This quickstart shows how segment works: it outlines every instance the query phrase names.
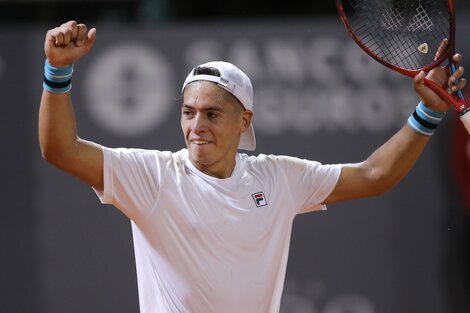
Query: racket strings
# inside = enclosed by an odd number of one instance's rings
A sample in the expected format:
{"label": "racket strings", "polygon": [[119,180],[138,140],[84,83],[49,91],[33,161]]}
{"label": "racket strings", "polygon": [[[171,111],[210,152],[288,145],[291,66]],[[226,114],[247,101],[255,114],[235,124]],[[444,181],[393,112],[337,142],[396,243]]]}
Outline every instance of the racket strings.
{"label": "racket strings", "polygon": [[352,30],[364,47],[381,59],[393,65],[410,70],[419,70],[433,63],[435,54],[443,39],[450,37],[450,14],[445,0],[423,0],[419,1],[401,0],[351,0],[342,2],[344,14]]}
{"label": "racket strings", "polygon": [[401,28],[402,24],[403,18],[400,11],[396,8],[389,8],[391,9],[386,9],[384,10],[382,23],[386,30],[397,30]]}
{"label": "racket strings", "polygon": [[407,30],[413,32],[421,30],[431,30],[434,25],[434,24],[429,16],[426,11],[421,4],[420,2],[419,5],[416,10],[416,15],[414,15],[410,24],[407,28]]}

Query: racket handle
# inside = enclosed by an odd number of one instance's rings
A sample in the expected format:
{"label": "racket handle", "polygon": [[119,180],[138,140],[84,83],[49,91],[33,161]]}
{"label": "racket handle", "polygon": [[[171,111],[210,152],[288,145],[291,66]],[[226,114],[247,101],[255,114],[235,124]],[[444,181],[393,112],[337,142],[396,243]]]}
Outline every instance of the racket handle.
{"label": "racket handle", "polygon": [[464,113],[465,114],[460,115],[460,119],[462,123],[466,129],[469,134],[470,134],[470,110]]}
{"label": "racket handle", "polygon": [[[452,62],[450,63],[450,67],[451,75],[452,75],[456,72],[457,68],[455,64]],[[458,97],[465,103],[466,103],[466,100],[464,95],[461,89],[457,93]],[[460,81],[461,80],[457,79],[454,84],[457,85]]]}
{"label": "racket handle", "polygon": [[453,106],[456,112],[460,113],[465,110],[468,106],[460,96],[464,97],[463,96],[463,94],[458,94],[458,100],[452,95],[432,81],[426,78],[424,80],[425,85],[431,88],[450,104]]}
{"label": "racket handle", "polygon": [[[465,105],[465,108],[461,111],[460,112],[460,119],[462,123],[466,129],[469,134],[470,134],[470,116],[469,111],[470,113],[470,108],[469,108],[462,90],[457,91],[457,95],[461,101],[460,100],[461,104],[459,105]],[[454,74],[457,69],[457,68],[453,62],[451,62],[450,67],[451,74]],[[460,80],[456,80],[454,84],[458,84]]]}

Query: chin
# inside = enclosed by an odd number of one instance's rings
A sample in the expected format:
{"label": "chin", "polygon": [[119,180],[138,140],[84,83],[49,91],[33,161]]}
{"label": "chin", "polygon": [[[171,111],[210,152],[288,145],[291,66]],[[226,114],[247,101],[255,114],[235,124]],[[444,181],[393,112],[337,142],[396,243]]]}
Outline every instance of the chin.
{"label": "chin", "polygon": [[192,161],[199,164],[207,164],[209,161],[210,152],[200,151],[200,149],[199,149],[191,148],[193,149],[188,149],[189,153],[189,155]]}

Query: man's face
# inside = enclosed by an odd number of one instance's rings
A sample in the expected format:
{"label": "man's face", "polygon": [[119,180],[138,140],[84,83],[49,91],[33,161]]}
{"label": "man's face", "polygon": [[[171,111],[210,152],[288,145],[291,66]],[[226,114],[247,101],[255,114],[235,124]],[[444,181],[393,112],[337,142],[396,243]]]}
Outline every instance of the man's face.
{"label": "man's face", "polygon": [[241,133],[247,129],[251,120],[252,113],[248,111],[244,111],[240,103],[231,94],[215,84],[211,82],[203,81],[195,81],[186,87],[183,94],[183,100],[181,120],[181,124],[189,154],[190,159],[197,168],[206,174],[220,178],[229,177],[231,174],[235,165],[235,157],[240,138]]}

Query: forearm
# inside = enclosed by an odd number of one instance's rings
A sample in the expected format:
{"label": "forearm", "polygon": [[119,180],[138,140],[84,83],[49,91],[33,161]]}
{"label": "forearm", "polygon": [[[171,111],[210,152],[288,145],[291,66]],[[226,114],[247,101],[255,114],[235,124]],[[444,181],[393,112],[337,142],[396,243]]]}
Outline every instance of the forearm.
{"label": "forearm", "polygon": [[71,101],[70,93],[52,93],[44,90],[42,95],[39,112],[39,139],[41,151],[44,158],[48,161],[54,164],[58,163],[62,159],[61,155],[68,153],[72,153],[72,150],[76,148],[77,138],[76,122]]}
{"label": "forearm", "polygon": [[103,187],[103,178],[102,174],[103,158],[101,148],[98,144],[80,139],[77,135],[76,121],[69,93],[59,94],[43,91],[39,113],[39,140],[42,154],[44,159],[55,166],[93,186],[101,191]]}
{"label": "forearm", "polygon": [[372,154],[367,160],[361,164],[367,173],[367,180],[371,182],[368,187],[372,195],[381,194],[388,191],[406,176],[422,153],[425,147],[429,141],[430,137],[420,134],[415,131],[407,124],[389,140]]}
{"label": "forearm", "polygon": [[364,161],[360,163],[348,164],[343,164],[341,174],[337,184],[332,192],[323,203],[328,204],[353,199],[362,198],[380,195],[388,191],[396,185],[399,181],[403,179],[413,166],[423,151],[430,137],[417,133],[407,124],[401,129],[391,138],[374,152]]}

